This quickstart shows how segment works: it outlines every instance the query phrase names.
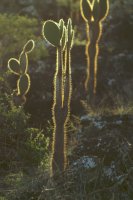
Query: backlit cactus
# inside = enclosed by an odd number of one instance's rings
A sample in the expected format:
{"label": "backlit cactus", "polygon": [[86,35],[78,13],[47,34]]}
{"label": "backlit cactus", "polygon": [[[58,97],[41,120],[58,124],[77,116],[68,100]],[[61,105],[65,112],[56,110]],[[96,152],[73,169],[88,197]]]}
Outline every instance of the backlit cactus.
{"label": "backlit cactus", "polygon": [[58,23],[55,22],[51,20],[46,21],[43,26],[42,33],[45,39],[50,43],[57,48],[56,61],[56,70],[54,78],[54,95],[52,112],[53,116],[54,130],[53,135],[52,156],[51,162],[52,172],[53,176],[58,171],[62,172],[65,168],[67,163],[66,156],[66,143],[67,139],[66,132],[66,125],[68,121],[70,113],[70,105],[72,90],[71,69],[71,49],[73,44],[74,32],[71,19],[68,20],[67,26],[64,25],[64,22],[62,18]]}
{"label": "backlit cactus", "polygon": [[17,88],[18,89],[14,90],[13,95],[14,103],[18,106],[23,105],[26,101],[26,97],[25,97],[28,92],[30,88],[30,77],[28,73],[28,54],[33,50],[35,45],[33,40],[29,40],[24,46],[22,51],[19,57],[19,59],[11,58],[9,59],[8,63],[8,67],[11,72],[19,76],[17,83]]}
{"label": "backlit cactus", "polygon": [[101,37],[102,31],[102,22],[106,17],[108,13],[109,7],[109,0],[81,0],[80,2],[81,14],[86,23],[87,40],[88,40],[87,44],[86,45],[86,53],[85,51],[87,58],[87,77],[85,83],[85,87],[86,91],[89,91],[89,101],[92,105],[93,103],[96,92],[97,82],[97,64],[99,49],[98,44]]}

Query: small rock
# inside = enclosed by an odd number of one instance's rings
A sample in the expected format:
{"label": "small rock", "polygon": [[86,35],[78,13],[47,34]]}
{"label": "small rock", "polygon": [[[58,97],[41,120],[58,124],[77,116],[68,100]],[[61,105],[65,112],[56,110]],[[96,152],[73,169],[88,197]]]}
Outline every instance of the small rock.
{"label": "small rock", "polygon": [[82,168],[82,167],[87,169],[91,169],[96,167],[98,163],[98,161],[96,157],[92,157],[84,156],[80,158],[72,164],[74,165],[72,166],[76,166],[78,168]]}

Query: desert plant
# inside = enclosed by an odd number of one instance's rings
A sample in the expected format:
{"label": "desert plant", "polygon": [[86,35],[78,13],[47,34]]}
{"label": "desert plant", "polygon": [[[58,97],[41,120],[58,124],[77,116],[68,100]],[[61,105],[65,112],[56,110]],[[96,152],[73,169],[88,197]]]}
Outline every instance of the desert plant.
{"label": "desert plant", "polygon": [[42,33],[43,31],[43,37],[50,43],[57,48],[56,61],[56,70],[54,78],[54,93],[53,106],[52,110],[54,127],[52,149],[53,147],[52,154],[52,174],[55,174],[55,172],[64,170],[66,166],[66,132],[66,125],[68,121],[70,113],[70,104],[72,91],[71,70],[71,49],[73,44],[74,32],[71,19],[68,20],[67,26],[64,25],[64,22],[62,18],[58,23],[55,22],[51,20],[49,20],[44,23]]}
{"label": "desert plant", "polygon": [[28,73],[28,54],[34,49],[34,45],[35,45],[33,40],[29,40],[24,46],[22,51],[19,57],[19,59],[14,58],[10,58],[8,62],[8,67],[11,72],[19,76],[17,83],[17,89],[13,91],[13,98],[16,105],[21,105],[25,103],[26,102],[26,98],[25,96],[28,92],[30,88],[30,77]]}
{"label": "desert plant", "polygon": [[44,168],[47,164],[48,153],[49,151],[48,147],[49,143],[49,140],[45,133],[46,132],[41,129],[35,128],[30,125],[30,115],[25,113],[23,107],[17,107],[13,104],[9,86],[7,79],[8,75],[8,71],[6,75],[5,71],[4,73],[0,74],[0,173],[3,178],[6,171],[6,174],[13,172],[18,172],[19,170],[24,172],[29,173],[33,170],[38,167]]}
{"label": "desert plant", "polygon": [[105,19],[108,13],[109,7],[109,1],[107,0],[92,0],[94,1],[86,0],[81,0],[80,2],[81,14],[86,23],[87,40],[88,40],[87,44],[86,45],[86,51],[85,51],[87,58],[87,77],[85,83],[85,87],[86,91],[89,91],[89,99],[91,104],[94,100],[95,94],[96,94],[97,80],[97,63],[99,51],[99,47],[98,44],[101,37],[102,31],[102,23],[104,19]]}

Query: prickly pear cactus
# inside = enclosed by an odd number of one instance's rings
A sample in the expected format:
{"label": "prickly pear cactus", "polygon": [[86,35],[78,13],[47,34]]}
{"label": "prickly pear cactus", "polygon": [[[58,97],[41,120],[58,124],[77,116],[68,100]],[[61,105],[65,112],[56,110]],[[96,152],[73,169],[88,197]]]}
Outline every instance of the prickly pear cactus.
{"label": "prickly pear cactus", "polygon": [[8,69],[14,74],[19,76],[17,83],[17,88],[18,89],[14,90],[13,95],[14,103],[18,106],[23,105],[26,101],[26,96],[25,96],[28,92],[30,88],[30,76],[28,74],[28,55],[34,48],[35,44],[33,40],[29,40],[24,46],[22,51],[19,57],[19,59],[14,58],[10,58],[8,62]]}
{"label": "prickly pear cactus", "polygon": [[86,23],[86,27],[87,39],[88,41],[86,45],[86,51],[85,51],[87,59],[87,77],[85,83],[85,88],[88,93],[89,91],[89,102],[92,106],[93,105],[95,101],[95,97],[97,85],[97,66],[99,50],[99,46],[98,46],[100,38],[101,38],[102,30],[102,22],[106,17],[108,13],[109,9],[109,0],[81,0],[80,3],[81,14]]}
{"label": "prickly pear cactus", "polygon": [[8,64],[8,69],[13,73],[17,75],[20,75],[20,61],[14,58],[10,58],[12,59],[9,59]]}
{"label": "prickly pear cactus", "polygon": [[72,27],[72,23],[71,19],[68,19],[67,28],[67,38],[68,36],[67,44],[67,48],[70,49],[72,48],[73,44],[74,35],[74,31]]}
{"label": "prickly pear cactus", "polygon": [[28,74],[23,74],[23,76],[22,74],[18,80],[17,85],[18,96],[19,95],[25,96],[28,92],[30,88],[30,78]]}
{"label": "prickly pear cactus", "polygon": [[35,42],[33,40],[29,40],[24,46],[23,48],[23,52],[25,52],[27,54],[31,53],[34,49],[35,45]]}
{"label": "prickly pear cactus", "polygon": [[108,13],[109,7],[109,1],[107,0],[96,0],[94,1],[93,10],[93,16],[95,21],[103,21],[106,17]]}
{"label": "prickly pear cactus", "polygon": [[60,41],[62,36],[62,32],[60,27],[59,24],[58,24],[52,20],[49,20],[45,22],[43,26],[43,30],[42,32],[45,39],[52,45],[56,47],[60,46]]}
{"label": "prickly pear cactus", "polygon": [[52,113],[53,117],[54,129],[53,135],[52,154],[51,165],[52,171],[51,171],[53,176],[54,175],[58,172],[62,172],[65,168],[67,163],[66,154],[66,145],[67,141],[66,128],[66,124],[68,123],[70,112],[70,104],[72,91],[71,70],[71,50],[73,43],[74,35],[74,31],[72,27],[72,22],[70,18],[68,21],[67,26],[63,25],[65,24],[62,18],[59,22],[59,23],[49,20],[44,23],[42,31],[43,37],[50,43],[57,48],[56,65],[56,70],[54,78],[54,95]]}
{"label": "prickly pear cactus", "polygon": [[91,2],[87,0],[81,0],[80,2],[81,14],[83,18],[86,22],[91,22],[92,16],[92,6],[93,6]]}

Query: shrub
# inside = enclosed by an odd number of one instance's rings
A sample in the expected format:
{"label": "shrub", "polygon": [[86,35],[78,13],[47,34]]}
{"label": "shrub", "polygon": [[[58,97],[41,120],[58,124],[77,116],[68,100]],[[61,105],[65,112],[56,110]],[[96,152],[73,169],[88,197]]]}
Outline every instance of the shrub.
{"label": "shrub", "polygon": [[[20,169],[26,172],[30,169],[30,170],[35,168],[33,167],[38,167],[39,165],[46,164],[46,159],[48,155],[48,139],[44,137],[44,132],[41,130],[33,128],[28,128],[28,123],[29,115],[25,114],[24,109],[23,111],[22,107],[18,107],[14,106],[10,96],[4,91],[8,90],[4,83],[6,81],[1,76],[0,81],[0,86],[1,84],[0,91],[0,128],[1,126],[0,133],[0,166],[1,166],[0,170],[4,170],[2,171],[9,170],[20,170]],[[5,87],[4,89],[2,88]]]}
{"label": "shrub", "polygon": [[[1,46],[0,57],[2,58],[1,63],[1,65],[4,65],[7,60],[14,55],[19,55],[22,48],[26,42],[30,39],[31,39],[35,40],[37,48],[35,50],[32,54],[31,57],[32,60],[37,60],[47,55],[47,51],[43,44],[41,37],[42,36],[37,36],[38,31],[39,27],[39,23],[38,23],[37,19],[33,18],[29,18],[25,16],[2,14],[0,14],[0,48]],[[8,49],[7,47],[8,45]],[[19,53],[18,51],[19,49]]]}

